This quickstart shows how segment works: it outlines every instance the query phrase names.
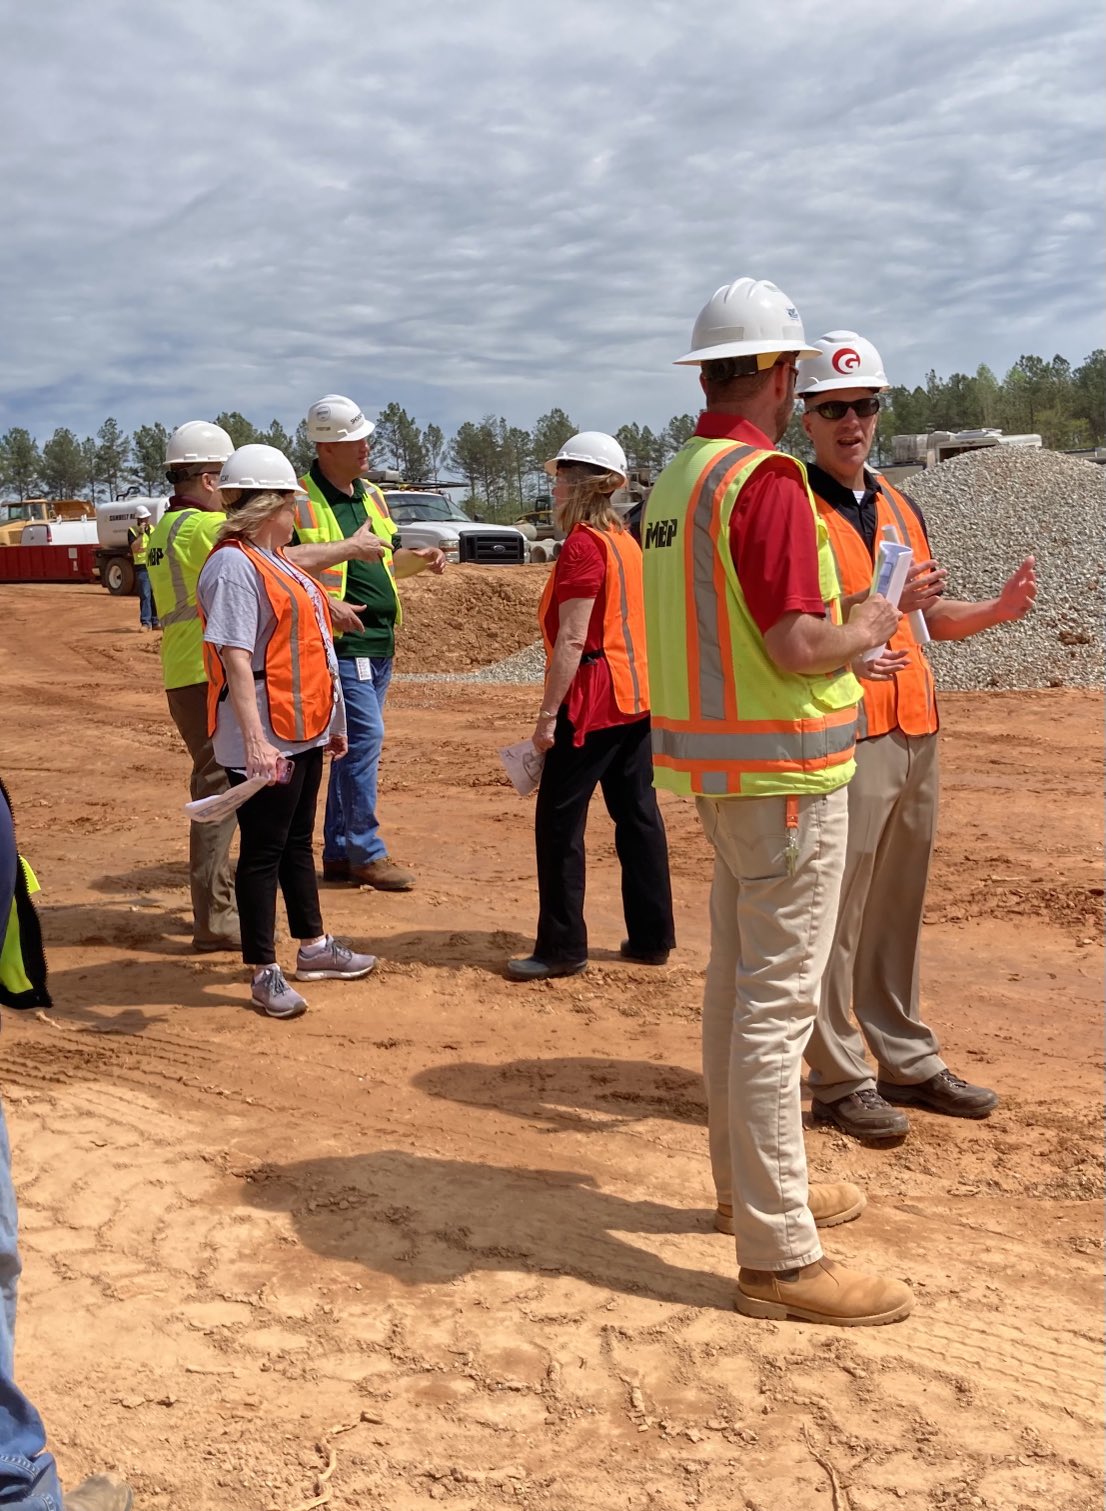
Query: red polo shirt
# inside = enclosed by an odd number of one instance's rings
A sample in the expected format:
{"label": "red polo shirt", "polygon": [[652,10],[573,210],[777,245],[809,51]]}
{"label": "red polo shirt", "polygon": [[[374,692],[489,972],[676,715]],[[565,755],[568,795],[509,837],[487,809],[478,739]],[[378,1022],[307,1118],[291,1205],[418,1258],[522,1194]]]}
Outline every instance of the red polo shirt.
{"label": "red polo shirt", "polygon": [[[797,475],[793,462],[781,457],[762,463],[741,489],[730,523],[730,550],[750,613],[763,635],[787,612],[799,612],[826,617],[819,579],[816,529],[809,498]],[[727,439],[774,452],[770,439],[746,419],[730,414],[702,412],[694,434],[711,439]]]}

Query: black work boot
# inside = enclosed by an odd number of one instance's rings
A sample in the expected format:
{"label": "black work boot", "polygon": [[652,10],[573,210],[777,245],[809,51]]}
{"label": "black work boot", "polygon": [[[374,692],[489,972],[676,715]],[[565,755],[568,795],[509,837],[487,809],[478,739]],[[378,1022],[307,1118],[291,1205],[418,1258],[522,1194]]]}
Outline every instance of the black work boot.
{"label": "black work boot", "polygon": [[811,1107],[813,1121],[834,1125],[857,1139],[869,1141],[884,1141],[903,1138],[909,1131],[909,1121],[903,1113],[898,1111],[873,1087],[865,1087],[834,1102],[823,1102],[813,1097]]}
{"label": "black work boot", "polygon": [[879,1094],[888,1102],[896,1105],[920,1107],[946,1115],[974,1119],[986,1118],[998,1105],[999,1097],[991,1090],[968,1083],[944,1067],[940,1072],[923,1082],[904,1085],[879,1080],[877,1084]]}

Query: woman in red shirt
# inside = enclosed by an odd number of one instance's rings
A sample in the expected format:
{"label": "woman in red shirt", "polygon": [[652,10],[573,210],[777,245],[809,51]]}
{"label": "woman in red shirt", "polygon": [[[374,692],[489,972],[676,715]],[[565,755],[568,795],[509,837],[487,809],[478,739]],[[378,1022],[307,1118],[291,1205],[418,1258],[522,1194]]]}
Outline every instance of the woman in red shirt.
{"label": "woman in red shirt", "polygon": [[585,831],[590,800],[598,784],[614,824],[627,935],[620,948],[623,959],[663,966],[675,942],[666,837],[653,786],[640,548],[612,504],[612,495],[627,482],[626,459],[616,440],[597,431],[574,436],[545,467],[554,477],[555,522],[566,536],[541,602],[539,618],[547,655],[544,693],[532,743],[547,755],[538,792],[535,824],[539,901],[538,933],[531,956],[508,961],[507,976],[519,981],[577,974],[587,966],[587,933],[583,913],[585,886]]}

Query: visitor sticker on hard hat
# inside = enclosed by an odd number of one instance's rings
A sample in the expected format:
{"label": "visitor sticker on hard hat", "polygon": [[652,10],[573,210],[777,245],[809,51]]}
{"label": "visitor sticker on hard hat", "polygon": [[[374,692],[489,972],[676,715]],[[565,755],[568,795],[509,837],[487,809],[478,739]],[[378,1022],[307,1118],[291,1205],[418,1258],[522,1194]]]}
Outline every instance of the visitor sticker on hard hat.
{"label": "visitor sticker on hard hat", "polygon": [[861,356],[854,348],[844,347],[837,350],[832,357],[832,365],[835,370],[842,373],[856,370],[861,364]]}

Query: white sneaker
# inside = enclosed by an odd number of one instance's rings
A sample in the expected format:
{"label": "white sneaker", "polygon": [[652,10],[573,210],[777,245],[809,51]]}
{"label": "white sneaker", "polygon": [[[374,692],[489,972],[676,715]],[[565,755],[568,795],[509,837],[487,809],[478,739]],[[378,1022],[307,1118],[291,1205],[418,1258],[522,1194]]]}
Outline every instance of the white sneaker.
{"label": "white sneaker", "polygon": [[262,1008],[267,1016],[280,1019],[294,1018],[305,1012],[307,1007],[305,999],[288,984],[279,965],[272,965],[262,969],[252,978],[251,1001]]}

